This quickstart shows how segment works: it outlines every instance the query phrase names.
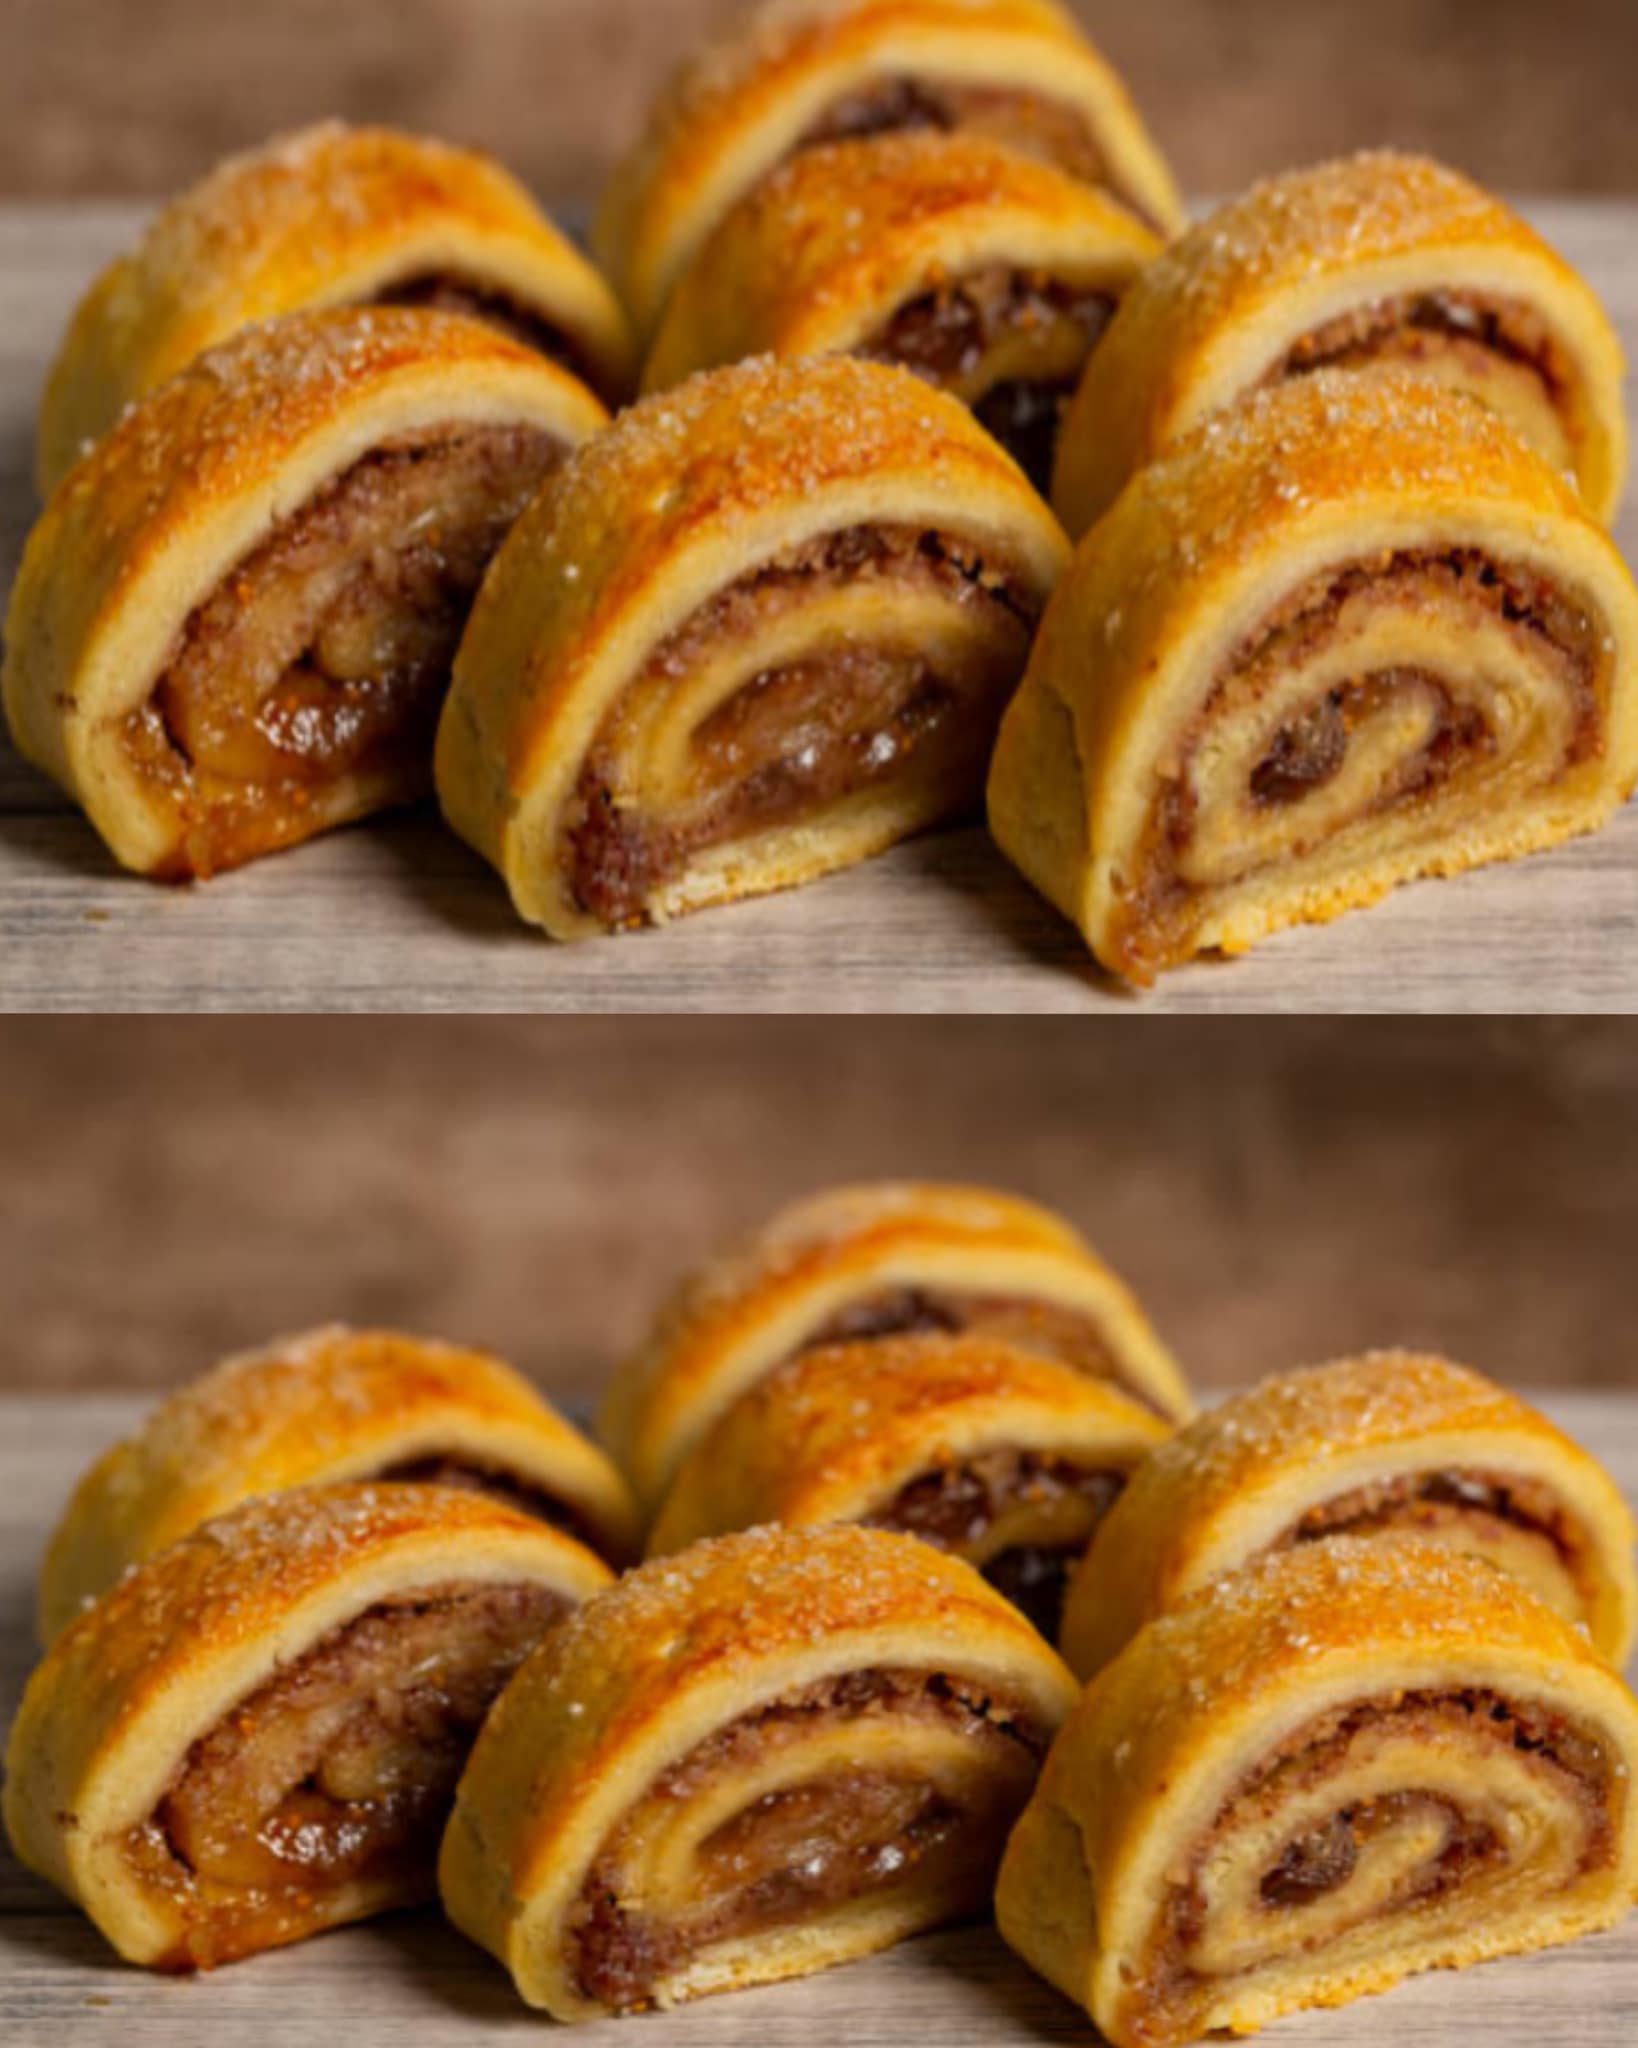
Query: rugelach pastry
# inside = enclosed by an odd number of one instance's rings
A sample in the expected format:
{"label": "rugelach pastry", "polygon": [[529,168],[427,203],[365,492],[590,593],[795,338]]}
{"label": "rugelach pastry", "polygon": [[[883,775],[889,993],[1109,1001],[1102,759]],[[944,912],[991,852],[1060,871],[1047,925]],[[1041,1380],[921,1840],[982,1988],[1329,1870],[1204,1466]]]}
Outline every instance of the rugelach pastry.
{"label": "rugelach pastry", "polygon": [[1159,233],[1174,233],[1185,218],[1176,188],[1119,79],[1056,0],[765,0],[749,8],[679,71],[653,108],[641,139],[616,172],[598,219],[593,245],[643,336],[651,336],[673,287],[719,220],[785,158],[824,143],[909,129],[974,132],[1103,188]]}
{"label": "rugelach pastry", "polygon": [[437,785],[447,819],[503,875],[520,916],[564,941],[634,926],[807,881],[875,854],[911,833],[977,808],[1000,710],[1023,672],[1032,633],[1068,553],[1056,521],[1013,463],[957,402],[904,371],[836,356],[811,362],[758,361],[710,372],[636,406],[572,456],[527,510],[494,563],[471,617],[437,739]]}
{"label": "rugelach pastry", "polygon": [[7,618],[4,701],[17,747],[74,797],[123,866],[168,880],[207,876],[429,790],[433,731],[456,645],[480,577],[514,518],[567,449],[605,424],[604,408],[577,378],[494,328],[457,314],[386,307],[299,314],[238,333],[136,405],[59,486],[29,540]]}
{"label": "rugelach pastry", "polygon": [[1169,2048],[1220,2030],[1246,2034],[1285,2014],[1386,1990],[1414,1972],[1540,1949],[1618,1923],[1638,1897],[1638,1702],[1575,1628],[1486,1561],[1405,1536],[1391,1543],[1343,1541],[1279,1553],[1224,1579],[1145,1629],[1085,1693],[1054,1746],[1036,1792],[1008,1845],[995,1903],[1003,1936],[1024,1959],[1089,2013],[1113,2048]]}
{"label": "rugelach pastry", "polygon": [[344,305],[416,305],[472,314],[563,365],[612,405],[627,397],[634,372],[632,341],[622,308],[598,270],[542,213],[518,182],[489,157],[387,129],[329,121],[231,158],[161,211],[136,246],[105,270],[78,308],[51,372],[42,403],[37,469],[41,496],[48,496],[82,454],[114,425],[126,408],[241,328],[288,313]]}
{"label": "rugelach pastry", "polygon": [[1162,246],[1155,235],[1104,193],[979,135],[914,132],[836,143],[792,157],[761,183],[720,223],[674,293],[644,371],[645,389],[665,389],[700,369],[761,354],[792,356],[844,353],[900,364],[963,400],[1045,493],[1062,412],[1125,290]]}
{"label": "rugelach pastry", "polygon": [[1169,1425],[1112,1386],[1000,1340],[978,1335],[913,1334],[825,1346],[799,1354],[748,1389],[717,1421],[681,1466],[647,1539],[650,1557],[675,1552],[707,1536],[774,1523],[796,1526],[852,1521],[913,1534],[972,1563],[1051,1640],[1057,1637],[1066,1577],[1140,1462],[1169,1435]]}
{"label": "rugelach pastry", "polygon": [[128,1568],[244,1500],[322,1481],[412,1481],[474,1490],[568,1531],[616,1566],[629,1561],[638,1547],[637,1511],[627,1484],[609,1458],[561,1416],[517,1371],[486,1354],[397,1332],[335,1325],[279,1339],[262,1349],[226,1360],[161,1403],[132,1436],[111,1448],[83,1477],[48,1547],[40,1580],[39,1626],[47,1643]]}
{"label": "rugelach pastry", "polygon": [[1488,1558],[1586,1633],[1594,1649],[1619,1669],[1631,1651],[1638,1604],[1634,1517],[1605,1468],[1533,1409],[1476,1373],[1436,1356],[1384,1351],[1270,1377],[1253,1389],[1196,1418],[1149,1459],[1108,1515],[1071,1584],[1060,1647],[1079,1677],[1095,1674],[1147,1621],[1213,1580],[1263,1555],[1345,1536],[1389,1540],[1409,1533]]}
{"label": "rugelach pastry", "polygon": [[31,1678],[8,1742],[4,1818],[17,1856],[78,1903],[125,1960],[168,1971],[208,1969],[432,1894],[437,1843],[468,1745],[500,1687],[544,1633],[612,1577],[604,1564],[574,1539],[492,1499],[447,1486],[408,1485],[307,1488],[245,1503],[135,1567],[61,1635]]}
{"label": "rugelach pastry", "polygon": [[1479,401],[1404,370],[1362,378],[1334,369],[1283,383],[1206,422],[1140,474],[1082,544],[1041,628],[1027,676],[1005,716],[988,784],[991,828],[1008,857],[1078,928],[1104,966],[1138,984],[1208,948],[1237,954],[1274,931],[1374,903],[1400,882],[1523,855],[1603,825],[1638,780],[1638,592],[1620,555],[1566,480]]}
{"label": "rugelach pastry", "polygon": [[1332,367],[1360,376],[1405,366],[1477,396],[1512,424],[1556,469],[1573,475],[1594,518],[1613,519],[1627,462],[1622,350],[1613,325],[1591,287],[1511,210],[1458,174],[1424,158],[1379,151],[1296,171],[1265,182],[1195,226],[1152,265],[1122,303],[1068,413],[1059,446],[1054,503],[1073,536],[1094,524],[1137,470],[1216,411],[1250,390]]}
{"label": "rugelach pastry", "polygon": [[788,1206],[756,1233],[687,1276],[661,1311],[645,1342],[616,1372],[599,1420],[600,1434],[647,1503],[657,1502],[682,1462],[735,1400],[786,1360],[822,1345],[928,1331],[970,1333],[996,1344],[1009,1343],[1109,1383],[1164,1420],[1180,1421],[1193,1411],[1186,1383],[1129,1290],[1061,1217],[998,1191],[954,1184],[886,1182],[829,1189]]}
{"label": "rugelach pastry", "polygon": [[843,1525],[724,1536],[638,1570],[568,1621],[524,1666],[490,1715],[462,1779],[439,1861],[440,1894],[453,1921],[506,1964],[525,2000],[564,2021],[666,2006],[702,1995],[805,1974],[885,1948],[920,1930],[986,1910],[1003,1842],[1076,1691],[1067,1670],[1027,1622],[966,1565],[904,1535]]}

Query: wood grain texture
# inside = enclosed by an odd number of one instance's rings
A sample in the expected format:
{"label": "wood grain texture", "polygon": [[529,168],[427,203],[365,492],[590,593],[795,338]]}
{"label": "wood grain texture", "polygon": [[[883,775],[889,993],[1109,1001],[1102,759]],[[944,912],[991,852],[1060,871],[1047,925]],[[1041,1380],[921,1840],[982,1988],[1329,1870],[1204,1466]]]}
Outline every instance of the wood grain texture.
{"label": "wood grain texture", "polygon": [[[0,2038],[13,2048],[210,2048],[226,2040],[245,2048],[435,2048],[544,2039],[545,2022],[518,2003],[503,1971],[429,1910],[350,1929],[192,1981],[156,1978],[118,1964],[92,1928],[0,1848]],[[859,2048],[894,2048],[907,2039],[956,2048],[1093,2039],[1085,2017],[1014,1959],[991,1930],[967,1929],[912,1941],[885,1956],[789,1985],[705,2000],[672,2014],[576,2028],[575,2048],[804,2048],[822,2038]],[[1447,2048],[1456,2039],[1498,2048],[1627,2048],[1638,2035],[1638,1915],[1620,1929],[1565,1949],[1421,1979],[1338,2012],[1303,2014],[1275,2031],[1295,2048],[1374,2048],[1389,2036],[1401,2048]],[[31,1661],[32,1582],[42,1542],[78,1470],[137,1414],[129,1399],[0,1399],[0,1712],[7,1720]],[[1638,1499],[1638,1398],[1545,1397],[1548,1413],[1605,1457],[1631,1498]]]}
{"label": "wood grain texture", "polygon": [[[1627,1012],[1638,1010],[1638,805],[1601,835],[1519,864],[1400,891],[1388,904],[1320,930],[1286,933],[1237,963],[1205,962],[1166,978],[1157,994],[1138,1000],[1098,972],[1073,932],[976,830],[933,835],[808,889],[687,919],[667,929],[558,948],[518,923],[495,876],[424,811],[339,834],[193,890],[167,890],[118,874],[84,822],[0,742],[0,1008],[48,1011],[328,1011],[1205,1013],[1274,1011]],[[136,224],[130,209],[0,208],[0,583],[7,583],[29,517],[32,416],[45,364],[77,291]],[[1638,202],[1555,202],[1530,209],[1544,230],[1605,294],[1638,360]],[[1638,493],[1619,529],[1629,560],[1638,554]]]}

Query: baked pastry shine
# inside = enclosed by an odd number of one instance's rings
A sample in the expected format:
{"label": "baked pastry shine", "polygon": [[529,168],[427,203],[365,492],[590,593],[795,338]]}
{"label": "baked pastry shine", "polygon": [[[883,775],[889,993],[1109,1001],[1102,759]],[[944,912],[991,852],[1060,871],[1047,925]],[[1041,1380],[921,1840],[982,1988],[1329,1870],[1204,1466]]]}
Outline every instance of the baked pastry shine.
{"label": "baked pastry shine", "polygon": [[1044,620],[1027,676],[1003,721],[988,788],[991,828],[1008,857],[1076,924],[1103,965],[1139,983],[1205,949],[1239,952],[1275,930],[1375,902],[1399,882],[1525,854],[1603,825],[1638,780],[1638,592],[1620,556],[1566,481],[1483,404],[1404,370],[1363,379],[1332,369],[1261,391],[1205,423],[1138,475],[1082,545]]}
{"label": "baked pastry shine", "polygon": [[719,1419],[681,1466],[648,1536],[649,1556],[671,1554],[704,1537],[775,1522],[795,1527],[848,1520],[911,1533],[970,1562],[1051,1640],[1057,1635],[1066,1576],[1143,1458],[1169,1435],[1169,1425],[1113,1387],[1012,1345],[977,1335],[919,1334],[824,1346],[800,1354],[749,1388]]}
{"label": "baked pastry shine", "polygon": [[1170,2048],[1218,2029],[1247,2033],[1286,2013],[1385,1990],[1414,1972],[1542,1948],[1617,1923],[1638,1896],[1638,1702],[1572,1626],[1487,1562],[1406,1537],[1389,1544],[1343,1541],[1281,1553],[1224,1579],[1145,1629],[1081,1697],[1008,1846],[996,1900],[1002,1933],[1019,1954],[1088,2012],[1115,2048]]}
{"label": "baked pastry shine", "polygon": [[794,357],[843,352],[901,364],[968,403],[1043,491],[1048,488],[1060,416],[1125,289],[1161,246],[1157,238],[1104,193],[978,135],[915,132],[843,142],[809,150],[785,162],[745,198],[714,232],[674,293],[644,371],[645,389],[665,389],[700,369],[765,353]]}
{"label": "baked pastry shine", "polygon": [[639,1569],[556,1631],[507,1688],[473,1749],[444,1841],[439,1872],[443,1904],[457,1925],[501,1959],[526,2000],[565,2021],[639,2009],[808,1973],[882,1949],[922,1929],[984,1909],[1005,1834],[1027,1797],[1048,1742],[1075,1698],[1071,1676],[1030,1626],[965,1564],[904,1535],[840,1525],[808,1530],[765,1529],[715,1539]]}
{"label": "baked pastry shine", "polygon": [[803,149],[849,137],[912,129],[973,131],[1107,189],[1158,232],[1172,233],[1184,219],[1176,188],[1119,79],[1055,0],[762,0],[680,70],[653,109],[643,137],[615,174],[599,217],[593,244],[643,335],[651,334],[677,281],[719,220],[785,158]]}
{"label": "baked pastry shine", "polygon": [[225,1361],[163,1402],[131,1437],[111,1448],[83,1477],[47,1549],[40,1585],[40,1631],[48,1642],[127,1568],[246,1499],[319,1482],[407,1480],[470,1488],[566,1529],[617,1566],[631,1559],[638,1541],[636,1504],[616,1467],[512,1368],[490,1355],[393,1331],[352,1329],[337,1325],[302,1333]]}
{"label": "baked pastry shine", "polygon": [[1267,180],[1195,226],[1154,264],[1124,301],[1070,409],[1059,445],[1054,504],[1074,536],[1091,527],[1137,470],[1215,411],[1255,387],[1334,366],[1359,376],[1406,365],[1481,398],[1527,437],[1556,469],[1574,474],[1591,513],[1606,524],[1613,518],[1623,479],[1627,447],[1621,344],[1592,289],[1512,211],[1458,174],[1424,158],[1378,151]]}
{"label": "baked pastry shine", "polygon": [[886,1182],[829,1189],[779,1211],[761,1230],[685,1278],[659,1315],[646,1341],[616,1372],[600,1417],[600,1432],[645,1501],[655,1502],[719,1415],[785,1360],[820,1345],[923,1331],[968,1332],[994,1343],[1010,1343],[1110,1383],[1159,1416],[1178,1421],[1192,1412],[1186,1384],[1131,1293],[1066,1222],[1046,1210],[997,1191],[951,1184]]}
{"label": "baked pastry shine", "polygon": [[78,309],[48,380],[40,417],[38,476],[43,497],[133,403],[240,329],[290,312],[349,304],[412,304],[471,313],[559,362],[613,405],[627,396],[634,371],[632,342],[621,306],[596,268],[539,210],[518,182],[489,157],[412,135],[330,121],[227,160],[159,214],[136,247],[102,274]]}
{"label": "baked pastry shine", "polygon": [[139,403],[61,484],[29,539],[7,619],[4,698],[17,746],[71,793],[124,866],[168,878],[211,874],[428,790],[434,722],[471,597],[500,538],[564,450],[604,424],[606,413],[587,387],[535,352],[466,316],[400,308],[295,314],[236,335]]}
{"label": "baked pastry shine", "polygon": [[172,1971],[207,1968],[431,1895],[437,1842],[467,1746],[500,1686],[544,1633],[612,1576],[598,1558],[568,1536],[496,1501],[448,1487],[408,1485],[307,1488],[246,1503],[135,1567],[61,1635],[30,1681],[9,1740],[3,1811],[18,1856],[81,1905],[125,1960]]}
{"label": "baked pastry shine", "polygon": [[1634,1520],[1610,1474],[1535,1410],[1470,1370],[1435,1356],[1385,1351],[1275,1376],[1196,1419],[1155,1453],[1110,1513],[1071,1585],[1060,1647],[1080,1677],[1094,1674],[1148,1620],[1220,1575],[1266,1553],[1355,1535],[1390,1540],[1408,1532],[1489,1558],[1587,1633],[1595,1649],[1619,1669],[1631,1651],[1638,1606]]}
{"label": "baked pastry shine", "polygon": [[437,739],[437,784],[447,819],[503,874],[520,915],[563,940],[631,926],[812,879],[976,805],[1000,709],[1024,669],[1031,633],[1068,553],[1060,528],[1020,472],[959,404],[904,371],[839,357],[807,362],[757,361],[708,373],[641,403],[574,454],[529,507],[495,561],[470,620]]}

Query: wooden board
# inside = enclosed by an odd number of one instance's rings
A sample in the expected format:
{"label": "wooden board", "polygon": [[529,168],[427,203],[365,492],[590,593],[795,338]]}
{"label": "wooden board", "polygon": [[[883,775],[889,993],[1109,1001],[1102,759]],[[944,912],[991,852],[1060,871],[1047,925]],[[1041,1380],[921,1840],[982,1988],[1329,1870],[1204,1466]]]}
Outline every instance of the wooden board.
{"label": "wooden board", "polygon": [[[526,2039],[544,2023],[520,2004],[501,1969],[428,1910],[337,1933],[191,1981],[156,1978],[118,1964],[89,1925],[0,1848],[0,2039],[11,2048],[186,2048],[334,2048],[449,2048]],[[890,1954],[796,1984],[706,2000],[674,2014],[577,2029],[574,2048],[725,2044],[732,2048],[805,2048],[818,2039],[889,2048],[908,2040],[952,2048],[1091,2038],[1087,2021],[1009,1954],[992,1930],[966,1929],[913,1941]],[[1388,2035],[1402,2048],[1446,2048],[1457,2037],[1493,2048],[1629,2048],[1638,2037],[1638,1915],[1619,1930],[1555,1952],[1413,1981],[1382,2000],[1287,2021],[1270,2037],[1298,2048],[1373,2048]],[[0,1715],[8,1719],[32,1657],[32,1584],[42,1543],[77,1472],[142,1410],[129,1397],[13,1398],[0,1400]],[[1638,1396],[1543,1396],[1542,1405],[1569,1430],[1599,1450],[1638,1500]]]}
{"label": "wooden board", "polygon": [[[1139,1003],[1095,970],[1075,935],[975,830],[934,835],[804,891],[703,915],[667,929],[561,949],[519,925],[495,877],[426,811],[355,829],[191,891],[163,890],[117,873],[83,822],[0,742],[0,1007],[56,1010],[767,1011],[1627,1011],[1638,1009],[1638,806],[1598,838],[1456,882],[1423,884],[1323,930],[1285,934],[1238,963],[1207,962],[1168,978],[1157,994]],[[137,220],[128,208],[0,207],[0,583],[6,583],[31,512],[32,416],[45,364],[76,293]],[[1638,358],[1638,202],[1566,202],[1529,208],[1546,232],[1602,289]],[[1629,558],[1638,556],[1638,496],[1621,526]]]}

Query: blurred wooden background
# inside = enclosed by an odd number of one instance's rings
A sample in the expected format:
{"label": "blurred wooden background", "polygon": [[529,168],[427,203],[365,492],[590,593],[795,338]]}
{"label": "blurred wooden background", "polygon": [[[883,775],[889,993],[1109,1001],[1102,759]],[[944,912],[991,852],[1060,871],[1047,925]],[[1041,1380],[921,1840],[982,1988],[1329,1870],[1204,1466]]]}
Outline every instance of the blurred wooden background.
{"label": "blurred wooden background", "polygon": [[1141,1291],[1162,1331],[1202,1383],[1218,1384],[1375,1343],[1439,1346],[1518,1383],[1638,1387],[1638,1033],[1630,1023],[793,1021],[665,1021],[11,1022],[0,1026],[0,1387],[168,1386],[230,1349],[324,1318],[377,1319],[496,1346],[569,1396],[589,1393],[680,1267],[795,1194],[837,1178],[916,1173],[993,1180],[1063,1207]]}
{"label": "blurred wooden background", "polygon": [[[224,151],[325,113],[402,122],[491,146],[554,199],[583,205],[632,131],[656,82],[701,29],[734,13],[738,0],[266,0],[224,7],[216,0],[4,0],[0,8],[0,195],[162,193],[193,177]],[[1429,147],[1508,190],[1638,192],[1638,3],[1627,0],[1257,0],[1079,0],[1079,12],[1127,76],[1190,192],[1223,193],[1272,168],[1371,143]]]}

